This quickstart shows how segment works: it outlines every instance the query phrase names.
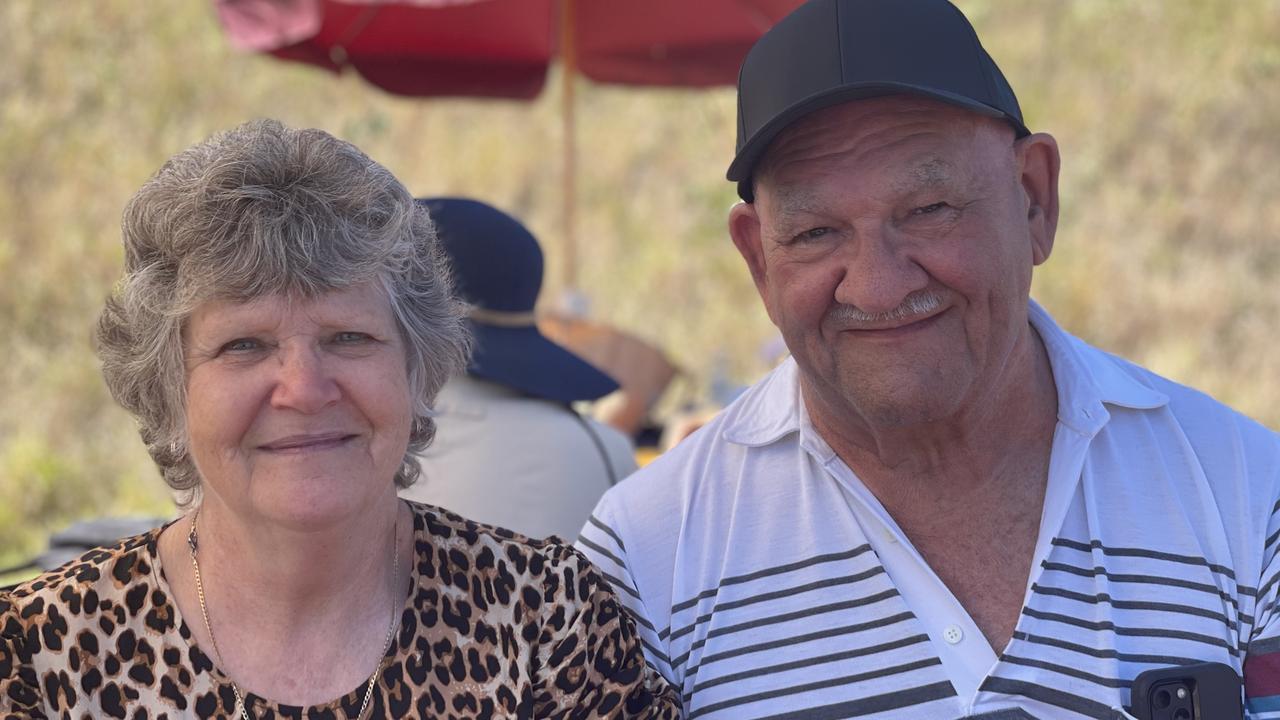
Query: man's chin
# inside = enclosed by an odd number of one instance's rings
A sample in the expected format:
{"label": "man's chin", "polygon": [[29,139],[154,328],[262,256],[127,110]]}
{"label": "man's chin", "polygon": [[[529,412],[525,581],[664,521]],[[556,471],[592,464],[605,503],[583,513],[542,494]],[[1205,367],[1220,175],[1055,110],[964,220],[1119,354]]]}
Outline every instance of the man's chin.
{"label": "man's chin", "polygon": [[845,385],[840,394],[845,404],[869,427],[887,429],[916,427],[933,424],[944,421],[958,412],[959,402],[956,396],[959,389],[959,383],[921,382],[916,378],[897,377],[871,385],[861,384]]}

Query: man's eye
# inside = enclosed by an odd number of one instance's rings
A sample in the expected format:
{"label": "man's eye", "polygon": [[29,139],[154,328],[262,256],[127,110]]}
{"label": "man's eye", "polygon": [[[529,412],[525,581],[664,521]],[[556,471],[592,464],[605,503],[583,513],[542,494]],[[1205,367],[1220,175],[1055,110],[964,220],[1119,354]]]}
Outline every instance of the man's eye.
{"label": "man's eye", "polygon": [[947,207],[947,203],[943,202],[939,202],[916,208],[912,212],[913,215],[926,215],[934,213]]}
{"label": "man's eye", "polygon": [[831,232],[831,228],[827,227],[815,227],[799,233],[793,238],[792,242],[803,242],[816,240],[823,237]]}

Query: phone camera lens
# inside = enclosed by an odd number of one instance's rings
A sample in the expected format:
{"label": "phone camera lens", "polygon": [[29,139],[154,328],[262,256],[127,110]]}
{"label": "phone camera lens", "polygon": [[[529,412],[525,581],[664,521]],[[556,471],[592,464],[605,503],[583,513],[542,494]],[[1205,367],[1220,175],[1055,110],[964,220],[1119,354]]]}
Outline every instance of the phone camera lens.
{"label": "phone camera lens", "polygon": [[1161,689],[1154,694],[1154,706],[1158,709],[1167,709],[1171,704],[1172,700],[1172,696],[1169,691]]}

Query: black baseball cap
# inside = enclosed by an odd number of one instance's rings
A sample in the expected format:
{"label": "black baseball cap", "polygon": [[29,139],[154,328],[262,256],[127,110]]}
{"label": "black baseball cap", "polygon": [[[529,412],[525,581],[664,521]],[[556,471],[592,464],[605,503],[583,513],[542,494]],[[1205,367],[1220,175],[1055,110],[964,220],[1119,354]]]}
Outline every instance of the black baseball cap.
{"label": "black baseball cap", "polygon": [[810,0],[777,23],[752,47],[742,65],[738,85],[737,151],[726,176],[737,183],[741,199],[753,202],[752,174],[773,139],[785,128],[814,111],[853,100],[897,94],[917,94],[1010,122],[1020,137],[1028,135],[1015,94],[996,64],[983,48],[971,24],[959,10],[947,0]]}

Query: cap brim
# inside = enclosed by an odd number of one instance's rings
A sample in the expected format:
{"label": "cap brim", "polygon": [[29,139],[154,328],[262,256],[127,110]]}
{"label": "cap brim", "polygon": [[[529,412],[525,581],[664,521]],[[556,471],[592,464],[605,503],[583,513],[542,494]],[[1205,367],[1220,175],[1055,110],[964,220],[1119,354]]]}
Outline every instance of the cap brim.
{"label": "cap brim", "polygon": [[534,327],[506,328],[473,323],[475,347],[468,373],[521,391],[528,395],[562,403],[597,399],[618,389],[619,384],[606,374],[564,348],[551,342]]}
{"label": "cap brim", "polygon": [[754,202],[752,182],[755,166],[779,133],[801,118],[819,110],[850,101],[902,94],[916,95],[934,99],[964,108],[985,116],[1008,121],[1021,137],[1030,133],[1022,122],[1000,110],[957,94],[933,88],[903,83],[869,82],[850,84],[808,97],[788,107],[756,131],[744,144],[731,163],[726,174],[728,180],[737,182],[739,197],[748,202]]}

